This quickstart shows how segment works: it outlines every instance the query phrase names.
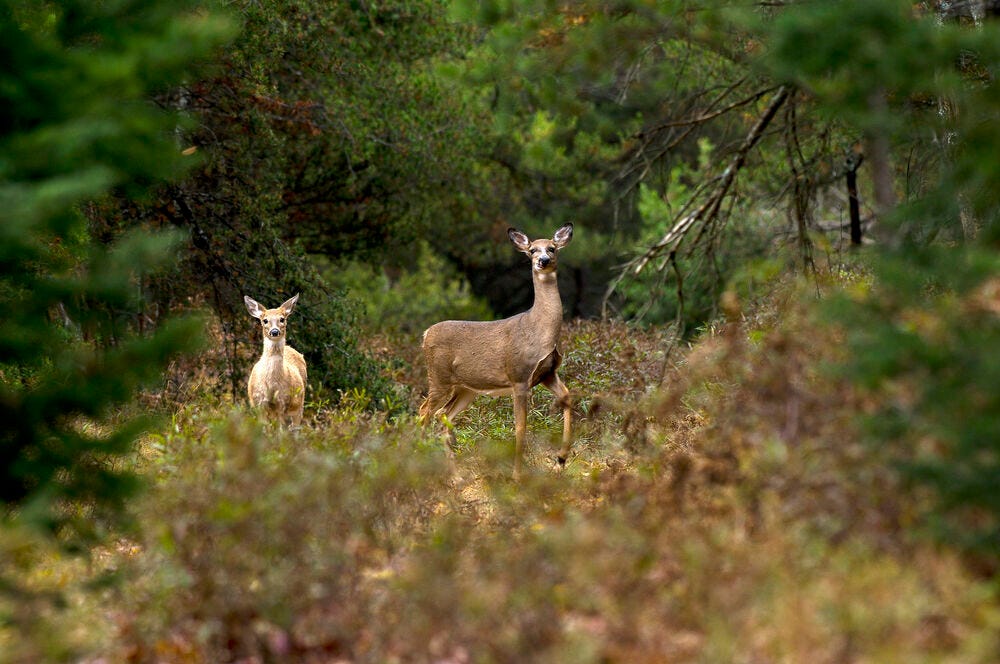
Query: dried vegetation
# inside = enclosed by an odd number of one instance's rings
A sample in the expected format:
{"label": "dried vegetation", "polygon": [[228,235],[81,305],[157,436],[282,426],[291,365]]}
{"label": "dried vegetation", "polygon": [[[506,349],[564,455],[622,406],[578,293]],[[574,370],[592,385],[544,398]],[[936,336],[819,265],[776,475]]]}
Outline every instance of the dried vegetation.
{"label": "dried vegetation", "polygon": [[[433,432],[417,428],[413,414],[373,414],[348,400],[334,411],[314,403],[308,426],[290,433],[269,429],[241,408],[195,400],[178,410],[170,429],[146,441],[138,462],[154,485],[135,508],[142,535],[96,558],[94,568],[115,569],[123,580],[85,601],[103,628],[91,630],[90,662],[857,662],[994,662],[1000,643],[1000,603],[988,581],[976,577],[956,554],[915,537],[911,527],[922,498],[903,489],[887,461],[862,441],[858,418],[872,410],[871,398],[828,370],[841,353],[838,331],[817,321],[789,288],[784,302],[743,313],[733,298],[726,303],[727,318],[691,346],[670,351],[667,335],[614,323],[576,322],[565,329],[565,382],[577,393],[580,422],[574,456],[563,473],[551,463],[561,429],[546,392],[536,391],[526,479],[510,482],[512,419],[507,401],[483,399],[460,421],[460,448],[452,468]],[[413,405],[422,386],[415,339],[397,352],[396,378],[408,381]]]}

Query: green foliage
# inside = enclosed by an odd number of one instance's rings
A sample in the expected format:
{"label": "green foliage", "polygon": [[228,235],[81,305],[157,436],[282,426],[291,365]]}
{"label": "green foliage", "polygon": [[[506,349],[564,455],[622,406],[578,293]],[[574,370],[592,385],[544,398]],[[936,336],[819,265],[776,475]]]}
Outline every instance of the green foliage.
{"label": "green foliage", "polygon": [[831,310],[847,328],[847,340],[852,352],[848,366],[854,376],[880,397],[881,406],[868,418],[869,433],[879,445],[887,449],[912,484],[932,488],[938,500],[926,523],[945,541],[963,546],[995,564],[1000,540],[1000,506],[995,489],[1000,478],[1000,365],[995,350],[1000,342],[1000,293],[996,276],[1000,271],[1000,263],[995,252],[937,247],[910,251],[907,255],[885,256],[877,263],[875,288],[851,298],[842,297]]}
{"label": "green foliage", "polygon": [[77,535],[86,534],[97,522],[74,518],[65,501],[117,509],[136,486],[136,479],[109,461],[128,452],[135,437],[150,424],[144,416],[120,420],[118,411],[134,397],[137,389],[159,379],[166,364],[178,353],[198,346],[200,324],[194,319],[172,321],[151,334],[139,334],[147,275],[164,265],[178,242],[175,234],[130,233],[108,248],[91,242],[80,206],[114,188],[130,194],[143,192],[150,182],[177,175],[182,158],[169,133],[180,119],[147,103],[147,96],[190,71],[192,60],[204,57],[230,34],[230,24],[220,16],[175,3],[3,3],[0,7],[0,89],[4,98],[0,115],[0,287],[0,416],[7,423],[0,437],[0,497],[8,512],[54,531],[71,524]]}
{"label": "green foliage", "polygon": [[[996,121],[998,91],[994,75],[1000,58],[997,43],[998,25],[990,20],[975,28],[944,20],[906,0],[855,1],[845,0],[816,7],[792,7],[766,28],[773,47],[761,61],[777,78],[793,81],[818,97],[820,111],[845,121],[860,135],[887,137],[896,152],[894,157],[902,163],[906,155],[919,166],[906,175],[899,188],[907,193],[897,213],[883,221],[895,227],[898,239],[923,243],[937,239],[949,240],[977,234],[959,223],[962,214],[975,219],[970,225],[982,227],[984,235],[995,234],[997,160],[990,147],[1000,139]],[[877,100],[885,96],[884,108]]]}
{"label": "green foliage", "polygon": [[436,322],[449,319],[468,320],[489,320],[494,317],[486,304],[470,293],[468,283],[457,275],[446,261],[425,244],[418,250],[419,258],[414,269],[403,271],[394,279],[364,263],[356,261],[333,265],[325,270],[326,278],[331,284],[348,292],[350,296],[361,303],[362,311],[360,321],[367,330],[374,332],[417,335]]}
{"label": "green foliage", "polygon": [[194,64],[231,36],[231,23],[197,3],[157,2],[0,2],[0,312],[0,416],[5,423],[0,438],[0,609],[0,622],[20,635],[14,643],[0,644],[4,661],[61,661],[73,658],[75,638],[45,627],[44,615],[60,625],[70,585],[32,580],[39,561],[60,556],[59,548],[76,553],[128,522],[123,509],[141,480],[123,465],[136,440],[155,423],[153,410],[130,407],[140,389],[162,382],[164,370],[178,355],[201,347],[202,322],[194,317],[170,319],[151,331],[147,325],[149,279],[168,264],[180,241],[178,234],[133,230],[109,245],[92,239],[84,212],[112,191],[132,197],[179,173],[183,158],[171,135],[183,119],[149,103],[149,96],[193,73]]}
{"label": "green foliage", "polygon": [[[717,315],[717,301],[724,288],[730,286],[741,288],[749,295],[753,290],[754,275],[763,263],[759,258],[773,246],[771,225],[767,219],[756,221],[748,206],[741,205],[732,213],[741,219],[730,231],[720,236],[707,252],[677,252],[672,259],[665,259],[638,275],[628,275],[618,287],[617,312],[626,319],[649,325],[661,325],[679,321],[689,329],[698,329]],[[637,211],[641,219],[640,234],[628,251],[632,253],[657,242],[669,231],[679,217],[696,203],[693,197],[694,184],[705,176],[712,162],[713,146],[708,138],[698,140],[697,166],[681,163],[673,167],[662,177],[651,177],[638,187]]]}
{"label": "green foliage", "polygon": [[461,53],[470,35],[446,19],[443,2],[332,3],[309,0],[231,3],[244,28],[227,52],[215,59],[204,76],[158,96],[157,102],[184,110],[193,122],[178,134],[197,169],[182,182],[162,190],[147,205],[133,206],[114,201],[91,218],[97,236],[114,238],[125,229],[148,224],[183,228],[189,237],[176,270],[153,283],[154,298],[161,312],[203,304],[212,307],[221,325],[227,387],[235,400],[241,398],[247,372],[260,347],[242,303],[244,294],[274,304],[300,291],[302,298],[291,333],[292,343],[308,357],[312,390],[325,399],[356,388],[373,395],[375,405],[391,391],[376,362],[360,349],[353,308],[318,272],[315,257],[409,265],[415,238],[437,224],[439,234],[465,234],[475,222],[479,196],[467,193],[485,180],[471,161],[482,134],[476,128],[481,110],[470,110],[465,93],[437,74],[439,64]]}
{"label": "green foliage", "polygon": [[[405,257],[409,243],[433,219],[461,223],[456,204],[440,194],[466,190],[461,179],[471,177],[469,155],[474,149],[476,115],[467,110],[462,93],[436,75],[435,64],[461,53],[470,37],[461,27],[446,20],[444,3],[432,0],[380,3],[376,6],[308,0],[285,0],[273,3],[245,3],[241,9],[246,28],[226,66],[236,79],[220,81],[224,89],[210,91],[209,104],[223,106],[233,120],[250,120],[251,135],[243,137],[224,126],[229,142],[203,133],[194,139],[216,149],[233,150],[262,161],[253,169],[268,180],[267,191],[295,225],[289,236],[300,240],[311,254]],[[221,93],[230,85],[245,101],[234,109]],[[224,178],[222,185],[239,185]]]}
{"label": "green foliage", "polygon": [[[482,24],[486,38],[470,55],[462,72],[467,85],[479,90],[493,112],[496,147],[484,162],[508,178],[517,195],[509,209],[529,227],[541,220],[577,222],[593,245],[577,248],[585,268],[574,271],[574,315],[593,316],[603,312],[602,297],[624,263],[659,242],[685,211],[697,211],[727,170],[733,154],[763,109],[761,98],[774,83],[762,79],[747,55],[760,48],[755,22],[732,10],[732,2],[621,2],[611,11],[605,2],[581,2],[570,5],[547,2],[456,3],[455,15]],[[829,187],[829,122],[817,127],[811,118],[801,122],[802,143],[786,155],[780,131],[768,132],[743,165],[739,181],[693,231],[671,266],[654,261],[638,279],[626,275],[609,304],[614,311],[652,323],[674,319],[678,308],[676,276],[683,278],[685,321],[695,328],[712,315],[715,300],[729,278],[783,242],[789,217],[762,197],[789,198],[800,188]],[[691,206],[671,205],[668,210],[651,210],[649,200],[654,194],[685,199]],[[489,299],[496,310],[508,289],[502,284]],[[717,147],[695,171],[706,141]],[[796,173],[786,162],[803,161]],[[688,192],[678,189],[677,172]],[[788,129],[787,136],[798,136],[798,129]]]}
{"label": "green foliage", "polygon": [[1000,125],[997,121],[1000,28],[994,19],[975,27],[942,20],[903,1],[858,2],[847,1],[795,6],[774,22],[771,34],[774,47],[764,60],[777,74],[811,89],[825,113],[841,114],[860,133],[885,140],[897,160],[916,153],[927,162],[920,171],[923,178],[897,208],[878,221],[893,228],[871,259],[877,280],[870,294],[838,300],[834,311],[845,325],[852,354],[846,364],[853,375],[876,393],[879,404],[870,420],[870,434],[880,446],[891,450],[906,477],[917,487],[930,488],[938,500],[927,518],[941,537],[983,555],[995,571],[1000,533],[1000,508],[994,488],[998,479],[1000,383],[996,358],[998,335],[995,292],[997,226]]}

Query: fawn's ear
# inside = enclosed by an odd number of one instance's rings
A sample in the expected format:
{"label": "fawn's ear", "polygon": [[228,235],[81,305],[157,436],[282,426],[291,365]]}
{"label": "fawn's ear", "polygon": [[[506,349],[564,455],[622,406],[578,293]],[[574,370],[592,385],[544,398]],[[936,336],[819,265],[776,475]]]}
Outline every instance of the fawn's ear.
{"label": "fawn's ear", "polygon": [[556,231],[553,237],[553,240],[557,248],[561,249],[571,241],[573,234],[573,223],[567,223]]}
{"label": "fawn's ear", "polygon": [[260,320],[264,310],[258,302],[247,296],[244,296],[244,302],[251,316]]}
{"label": "fawn's ear", "polygon": [[530,247],[530,240],[526,234],[514,228],[508,228],[507,234],[510,240],[519,251],[527,253]]}
{"label": "fawn's ear", "polygon": [[292,312],[299,297],[299,294],[297,294],[291,298],[287,300],[282,304],[280,308],[284,311],[285,316],[289,316]]}

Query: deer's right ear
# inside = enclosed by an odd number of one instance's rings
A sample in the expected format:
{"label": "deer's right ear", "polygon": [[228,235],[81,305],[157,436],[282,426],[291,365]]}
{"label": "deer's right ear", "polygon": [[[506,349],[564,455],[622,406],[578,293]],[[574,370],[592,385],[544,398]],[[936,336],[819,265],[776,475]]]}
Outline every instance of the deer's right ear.
{"label": "deer's right ear", "polygon": [[510,240],[519,251],[528,252],[530,247],[530,240],[526,234],[514,228],[508,228],[508,236]]}
{"label": "deer's right ear", "polygon": [[251,316],[255,318],[260,318],[262,314],[262,307],[254,300],[248,296],[244,296],[244,301],[247,308]]}

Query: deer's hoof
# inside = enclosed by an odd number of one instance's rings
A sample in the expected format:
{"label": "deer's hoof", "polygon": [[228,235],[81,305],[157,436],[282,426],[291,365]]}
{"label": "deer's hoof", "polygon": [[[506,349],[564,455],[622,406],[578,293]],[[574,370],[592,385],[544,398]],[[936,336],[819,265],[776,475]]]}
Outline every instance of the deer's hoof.
{"label": "deer's hoof", "polygon": [[567,459],[563,456],[557,456],[557,461],[559,466],[561,467],[565,467]]}

